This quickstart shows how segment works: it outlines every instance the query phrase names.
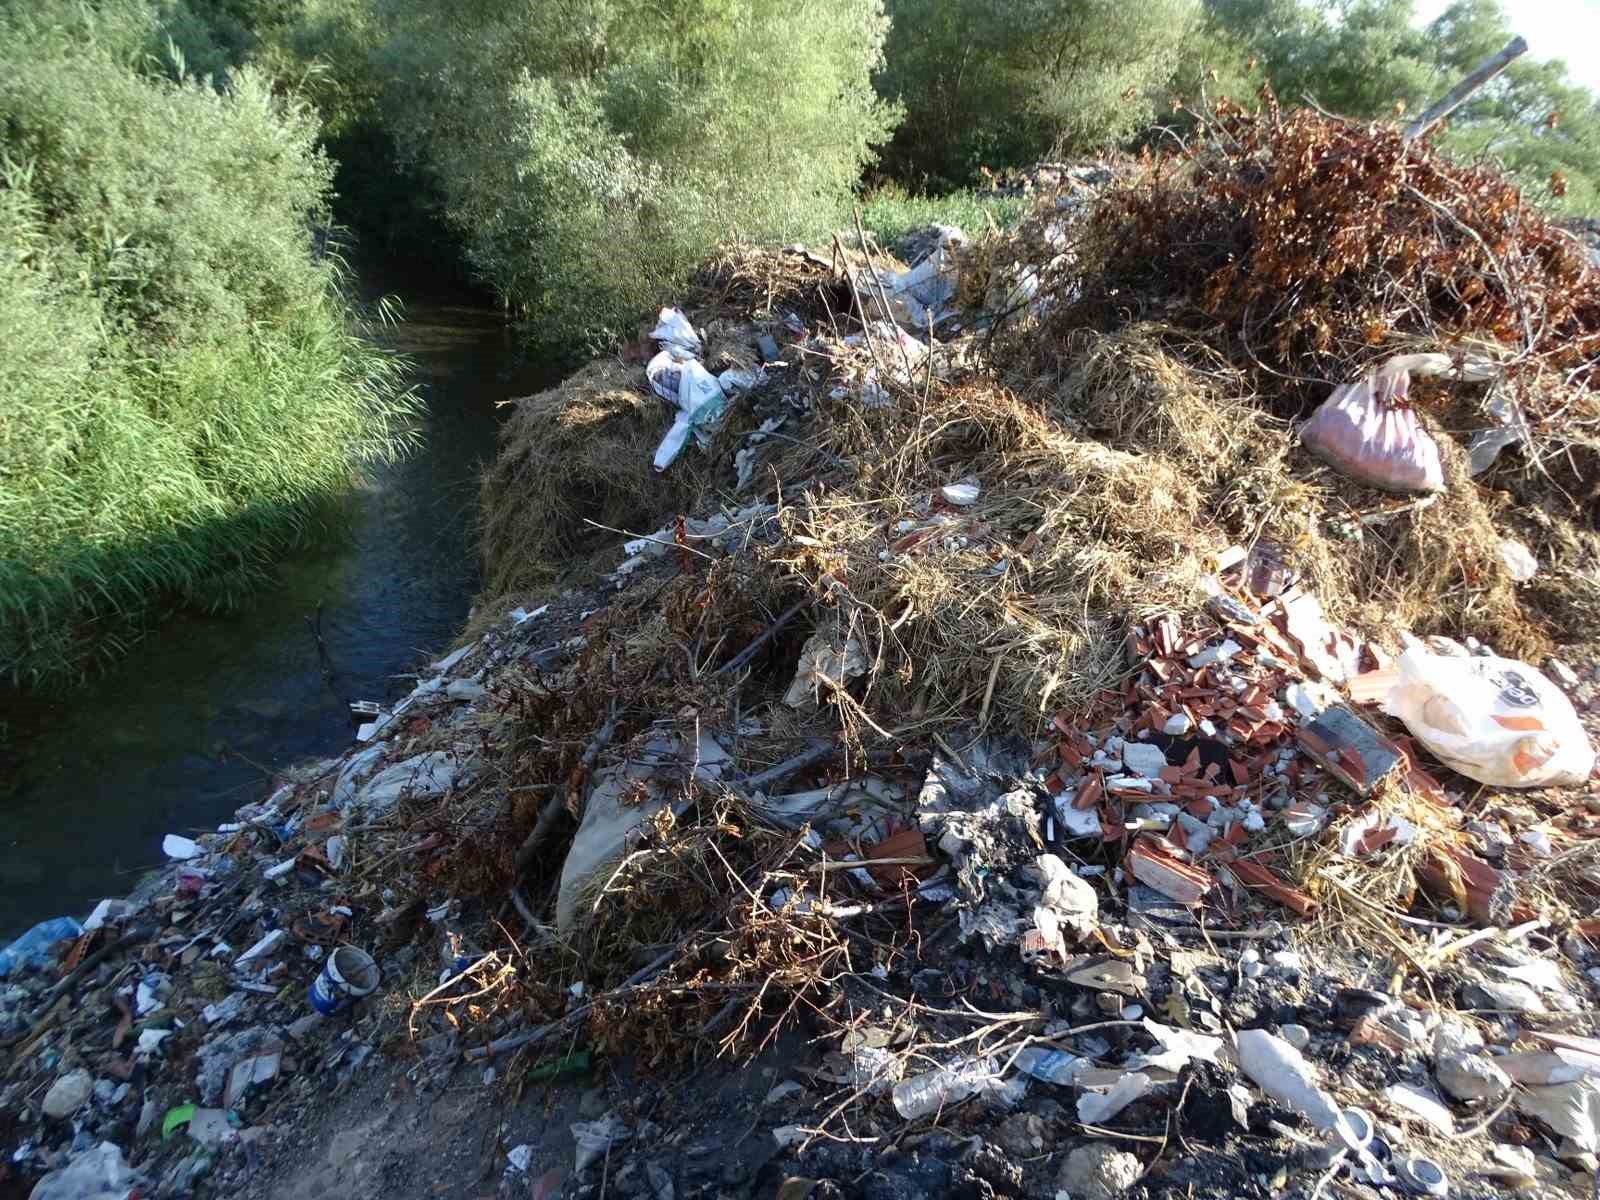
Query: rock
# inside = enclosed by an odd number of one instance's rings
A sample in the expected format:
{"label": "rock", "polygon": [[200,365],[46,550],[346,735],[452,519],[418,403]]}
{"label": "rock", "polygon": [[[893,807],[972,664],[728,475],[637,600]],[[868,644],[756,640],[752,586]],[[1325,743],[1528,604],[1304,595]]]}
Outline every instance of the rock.
{"label": "rock", "polygon": [[94,1077],[86,1070],[80,1069],[58,1078],[45,1095],[42,1105],[44,1115],[57,1119],[67,1119],[87,1102],[94,1091]]}
{"label": "rock", "polygon": [[1141,1162],[1133,1154],[1096,1142],[1073,1150],[1068,1156],[1058,1176],[1058,1186],[1076,1200],[1109,1200],[1122,1194],[1136,1182],[1142,1173]]}
{"label": "rock", "polygon": [[1282,1039],[1297,1050],[1304,1050],[1309,1044],[1311,1036],[1310,1031],[1307,1027],[1299,1024],[1288,1024],[1280,1026],[1280,1032]]}
{"label": "rock", "polygon": [[1432,1042],[1432,1055],[1437,1060],[1453,1055],[1477,1052],[1484,1048],[1483,1038],[1475,1028],[1457,1019],[1444,1019],[1434,1031]]}
{"label": "rock", "polygon": [[996,1132],[996,1140],[1007,1153],[1017,1158],[1035,1156],[1042,1152],[1047,1134],[1047,1130],[1043,1121],[1034,1113],[1016,1113],[1005,1119]]}
{"label": "rock", "polygon": [[1486,978],[1469,985],[1466,990],[1472,1008],[1500,1010],[1521,1013],[1543,1014],[1548,1010],[1542,999],[1531,986],[1516,980]]}
{"label": "rock", "polygon": [[1138,741],[1129,741],[1123,746],[1122,755],[1125,769],[1146,779],[1154,780],[1160,778],[1160,772],[1168,766],[1165,753],[1160,747]]}
{"label": "rock", "polygon": [[1511,1088],[1511,1079],[1491,1058],[1482,1054],[1455,1052],[1440,1058],[1436,1066],[1435,1075],[1442,1089],[1454,1099],[1465,1102],[1476,1101],[1498,1102]]}

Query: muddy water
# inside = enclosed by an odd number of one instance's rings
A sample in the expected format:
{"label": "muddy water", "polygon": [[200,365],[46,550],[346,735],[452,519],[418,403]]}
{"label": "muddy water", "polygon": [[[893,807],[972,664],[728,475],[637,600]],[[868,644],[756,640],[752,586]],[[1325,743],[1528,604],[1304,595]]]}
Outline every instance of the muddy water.
{"label": "muddy water", "polygon": [[[478,582],[474,541],[477,475],[495,446],[495,402],[550,385],[553,373],[521,361],[504,321],[472,297],[404,295],[401,321],[390,337],[394,348],[410,356],[426,411],[426,446],[406,462],[379,471],[350,497],[350,532],[326,548],[282,565],[277,582],[242,611],[225,617],[183,616],[159,627],[112,671],[63,701],[0,700],[0,717],[11,729],[0,781],[0,939],[7,940],[38,919],[61,914],[83,916],[98,898],[125,894],[141,871],[159,861],[162,834],[212,828],[240,805],[262,795],[271,768],[344,750],[352,738],[344,698],[384,700],[410,690],[403,674],[443,646],[463,623]],[[319,607],[334,678],[327,682],[307,619]]]}

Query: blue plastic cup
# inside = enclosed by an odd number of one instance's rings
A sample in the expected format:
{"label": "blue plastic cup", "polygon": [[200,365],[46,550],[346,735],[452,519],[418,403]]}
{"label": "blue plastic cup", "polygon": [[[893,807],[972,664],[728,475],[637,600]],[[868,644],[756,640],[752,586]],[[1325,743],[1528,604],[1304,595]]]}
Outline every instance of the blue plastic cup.
{"label": "blue plastic cup", "polygon": [[315,1011],[325,1016],[332,1015],[374,991],[380,978],[380,971],[374,959],[364,951],[351,945],[337,947],[328,957],[323,968],[308,989],[309,1002]]}

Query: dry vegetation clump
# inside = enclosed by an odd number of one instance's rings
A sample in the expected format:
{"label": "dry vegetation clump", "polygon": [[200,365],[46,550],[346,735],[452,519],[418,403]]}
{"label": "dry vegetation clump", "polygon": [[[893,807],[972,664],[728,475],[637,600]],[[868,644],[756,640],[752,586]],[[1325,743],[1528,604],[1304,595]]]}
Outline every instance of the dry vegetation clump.
{"label": "dry vegetation clump", "polygon": [[793,312],[806,326],[832,321],[834,315],[848,313],[851,302],[850,289],[829,259],[800,247],[771,249],[739,243],[720,246],[694,276],[685,299],[686,307],[693,312],[729,314],[739,320],[780,319]]}
{"label": "dry vegetation clump", "polygon": [[[1270,106],[1259,117],[1226,110],[1205,122],[1184,154],[1146,159],[1142,170],[1121,174],[1092,205],[1072,196],[1047,197],[1011,236],[974,254],[965,292],[1007,299],[991,339],[996,367],[1013,386],[1112,446],[1159,454],[1200,487],[1234,539],[1281,543],[1335,614],[1374,634],[1399,623],[1418,631],[1486,636],[1505,652],[1526,656],[1584,635],[1573,619],[1600,609],[1600,581],[1587,540],[1600,518],[1600,276],[1575,238],[1549,221],[1489,167],[1459,165],[1394,130],[1301,111],[1286,117]],[[1449,491],[1429,503],[1399,500],[1343,478],[1296,447],[1292,425],[1341,383],[1393,354],[1418,348],[1484,355],[1502,364],[1498,382],[1420,381],[1411,396],[1442,449]],[[1531,439],[1474,481],[1460,447],[1475,432],[1501,423],[1495,411],[1526,419]],[[1542,565],[1533,585],[1516,585],[1497,551],[1507,535],[1522,537]]]}
{"label": "dry vegetation clump", "polygon": [[640,364],[605,358],[587,366],[556,387],[519,401],[502,429],[496,461],[483,477],[481,546],[486,566],[486,590],[491,596],[547,585],[582,553],[618,539],[600,526],[649,534],[662,513],[690,511],[710,489],[736,439],[749,425],[734,410],[707,455],[690,449],[663,475],[653,471],[652,457],[671,420],[672,409],[649,390]]}
{"label": "dry vegetation clump", "polygon": [[1471,340],[1497,347],[1509,361],[1512,392],[1532,420],[1558,425],[1572,396],[1533,385],[1545,369],[1562,372],[1569,387],[1592,392],[1600,343],[1600,273],[1591,268],[1580,242],[1522,199],[1515,187],[1489,166],[1461,165],[1388,125],[1359,123],[1300,109],[1286,117],[1271,105],[1259,116],[1224,110],[1180,156],[1151,159],[1143,173],[1109,189],[1098,202],[1065,272],[1078,285],[1048,320],[1052,329],[1124,323],[1128,314],[1159,315],[1194,329],[1261,373],[1278,372],[1277,393],[1308,403],[1399,343],[1419,339],[1447,347]]}
{"label": "dry vegetation clump", "polygon": [[982,257],[983,282],[1007,272],[1035,272],[1043,317],[1010,347],[1009,359],[1050,369],[1059,347],[1085,326],[1109,331],[1148,319],[1185,328],[1249,374],[1252,391],[1280,416],[1302,416],[1336,384],[1354,378],[1375,361],[1413,347],[1487,353],[1505,367],[1495,398],[1515,404],[1535,432],[1532,459],[1578,499],[1592,494],[1600,428],[1600,276],[1579,240],[1529,203],[1491,166],[1455,163],[1424,142],[1407,143],[1394,127],[1349,121],[1302,109],[1286,116],[1270,105],[1258,116],[1227,108],[1206,119],[1182,154],[1148,157],[1141,171],[1122,174],[1087,208],[1074,197],[1047,198],[1003,246],[989,247]]}
{"label": "dry vegetation clump", "polygon": [[[785,513],[786,542],[770,557],[838,607],[842,626],[862,644],[872,667],[860,704],[892,715],[900,727],[949,722],[979,709],[1026,722],[1089,694],[1122,669],[1120,623],[1129,612],[1197,600],[1203,547],[1222,544],[1193,483],[1159,456],[1135,454],[1074,436],[1037,405],[979,375],[901,392],[892,406],[864,410],[853,397],[823,402],[811,442],[779,468],[785,478],[803,477],[812,460],[839,464],[816,475],[818,485]],[[945,502],[938,488],[974,477],[982,490],[976,503],[963,508]]]}
{"label": "dry vegetation clump", "polygon": [[815,1006],[834,980],[851,969],[850,945],[841,927],[795,902],[774,904],[774,884],[787,883],[790,892],[816,881],[795,858],[797,834],[767,827],[746,807],[726,793],[701,796],[698,815],[679,824],[667,808],[658,813],[643,841],[614,872],[600,880],[587,906],[593,911],[581,952],[591,977],[617,983],[666,948],[682,948],[653,986],[620,1002],[599,1006],[589,1025],[599,1047],[643,1055],[649,1065],[694,1054],[703,1039],[728,1048],[757,1046],[803,1010]]}

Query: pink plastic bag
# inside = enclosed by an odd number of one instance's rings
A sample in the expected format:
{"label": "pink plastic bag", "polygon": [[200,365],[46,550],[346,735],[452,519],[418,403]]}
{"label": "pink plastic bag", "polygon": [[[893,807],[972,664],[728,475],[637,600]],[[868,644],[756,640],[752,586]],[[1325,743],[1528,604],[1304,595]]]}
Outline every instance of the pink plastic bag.
{"label": "pink plastic bag", "polygon": [[1365,484],[1392,492],[1442,492],[1445,488],[1438,445],[1421,426],[1407,401],[1411,367],[1426,365],[1416,360],[1443,357],[1418,355],[1394,358],[1357,382],[1339,386],[1302,427],[1300,436],[1309,449],[1336,469]]}

